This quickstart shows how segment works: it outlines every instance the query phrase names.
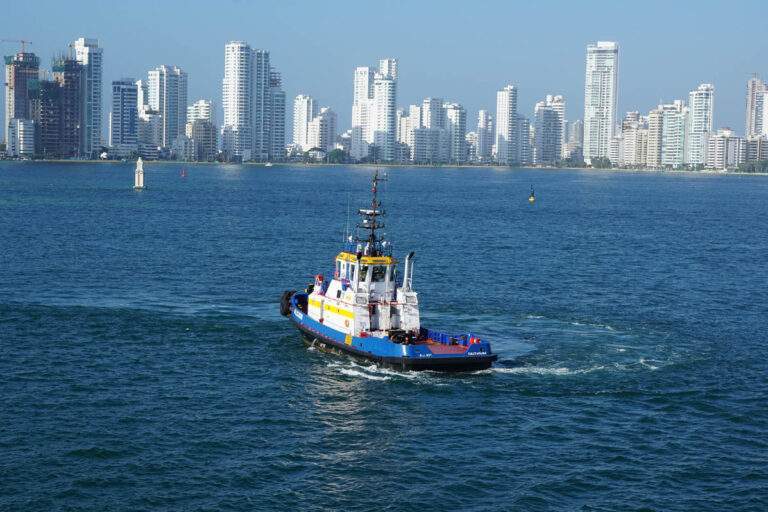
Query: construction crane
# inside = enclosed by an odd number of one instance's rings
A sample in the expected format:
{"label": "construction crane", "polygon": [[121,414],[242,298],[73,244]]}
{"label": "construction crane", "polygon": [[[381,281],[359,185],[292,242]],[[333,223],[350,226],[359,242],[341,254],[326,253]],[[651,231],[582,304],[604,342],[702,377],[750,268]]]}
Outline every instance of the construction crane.
{"label": "construction crane", "polygon": [[32,45],[32,41],[20,39],[0,39],[0,42],[13,42],[20,43],[21,45],[21,52],[24,53],[26,52],[26,45],[28,44]]}

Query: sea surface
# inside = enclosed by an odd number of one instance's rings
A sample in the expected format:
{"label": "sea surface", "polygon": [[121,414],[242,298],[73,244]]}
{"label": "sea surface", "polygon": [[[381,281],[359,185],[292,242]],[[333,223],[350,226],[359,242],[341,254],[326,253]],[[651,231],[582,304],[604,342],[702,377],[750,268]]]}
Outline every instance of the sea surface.
{"label": "sea surface", "polygon": [[[768,178],[696,174],[475,168],[388,168],[384,196],[388,236],[398,256],[416,251],[414,287],[420,292],[423,325],[476,332],[491,340],[500,360],[491,370],[461,375],[396,372],[307,349],[277,306],[282,290],[303,288],[318,271],[328,273],[343,240],[349,212],[369,200],[371,167],[191,166],[147,163],[147,191],[132,191],[133,164],[0,163],[0,511],[249,511],[258,510],[423,511],[558,510],[607,511],[766,511],[768,501]],[[526,201],[532,185],[538,198],[533,206]]]}

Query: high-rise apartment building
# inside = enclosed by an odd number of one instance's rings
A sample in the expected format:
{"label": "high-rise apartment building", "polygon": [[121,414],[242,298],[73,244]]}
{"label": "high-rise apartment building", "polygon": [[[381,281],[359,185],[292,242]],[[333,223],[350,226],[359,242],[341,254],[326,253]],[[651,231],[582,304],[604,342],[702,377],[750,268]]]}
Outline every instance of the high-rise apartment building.
{"label": "high-rise apartment building", "polygon": [[[14,55],[5,57],[5,94],[4,139],[8,147],[19,147],[20,142],[11,140],[11,129],[14,119],[27,120],[34,120],[36,113],[36,107],[38,99],[36,89],[40,73],[39,69],[40,59],[32,52],[19,52]],[[15,124],[23,128],[13,130],[16,135],[23,133],[28,134],[26,130],[30,125],[22,123],[21,125]]]}
{"label": "high-rise apartment building", "polygon": [[83,118],[83,96],[85,89],[85,79],[84,66],[74,59],[62,56],[54,58],[52,68],[54,84],[58,89],[57,99],[59,104],[52,108],[58,109],[58,124],[50,118],[46,122],[46,126],[42,126],[44,122],[41,118],[41,130],[47,133],[42,148],[47,156],[63,158],[74,158],[89,157],[90,153],[84,145],[85,138]]}
{"label": "high-rise apartment building", "polygon": [[139,115],[138,102],[138,87],[133,79],[122,79],[112,82],[112,106],[109,119],[109,145],[113,154],[118,157],[123,158],[138,152]]}
{"label": "high-rise apartment building", "polygon": [[564,152],[565,128],[565,99],[561,96],[547,95],[544,100],[536,103],[534,113],[535,117],[534,128],[533,162],[537,164],[546,164],[551,165],[560,160]]}
{"label": "high-rise apartment building", "polygon": [[651,168],[658,167],[678,167],[684,164],[686,142],[686,128],[688,124],[689,110],[680,99],[670,104],[663,104],[650,111],[648,117],[648,135],[646,165]]}
{"label": "high-rise apartment building", "polygon": [[686,135],[685,163],[691,165],[704,165],[706,157],[707,138],[713,127],[713,116],[714,86],[710,84],[702,84],[689,93],[689,111]]}
{"label": "high-rise apartment building", "polygon": [[253,90],[254,86],[253,49],[244,41],[233,41],[225,45],[224,77],[222,83],[222,100],[224,116],[222,131],[222,149],[227,160],[250,160],[253,141]]}
{"label": "high-rise apartment building", "polygon": [[666,167],[671,167],[676,168],[681,166],[685,163],[686,131],[688,124],[689,110],[684,104],[682,100],[677,100],[672,104],[672,108],[667,108],[663,109],[662,133],[661,164]]}
{"label": "high-rise apartment building", "polygon": [[370,118],[371,112],[371,103],[373,99],[373,87],[375,70],[372,67],[362,66],[356,68],[354,72],[353,89],[352,121],[351,128],[351,142],[350,155],[353,160],[360,160],[368,157],[369,147],[369,140],[371,139],[370,128],[373,122]]}
{"label": "high-rise apartment building", "polygon": [[323,107],[312,120],[308,123],[307,146],[307,150],[316,148],[329,153],[334,147],[337,135],[337,116],[335,112],[327,107]]}
{"label": "high-rise apartment building", "polygon": [[214,106],[212,100],[199,99],[187,107],[187,115],[186,120],[188,124],[198,120],[208,121],[209,122],[214,123]]}
{"label": "high-rise apartment building", "polygon": [[768,127],[764,121],[766,106],[766,97],[768,94],[768,89],[765,82],[756,76],[753,76],[747,83],[746,108],[746,114],[745,137],[748,138],[759,136],[764,134],[768,135]]}
{"label": "high-rise apartment building", "polygon": [[378,161],[391,162],[396,160],[396,132],[397,128],[396,121],[397,85],[396,76],[388,73],[393,70],[396,72],[397,67],[395,59],[384,59],[385,67],[376,74],[374,80],[372,109],[373,131],[373,142],[376,154],[374,158]]}
{"label": "high-rise apartment building", "polygon": [[72,45],[74,50],[75,58],[83,67],[84,80],[82,97],[83,137],[83,154],[94,158],[100,150],[102,143],[102,119],[103,107],[102,103],[103,87],[102,81],[103,71],[103,49],[99,47],[97,39],[85,38],[80,37]]}
{"label": "high-rise apartment building", "polygon": [[162,120],[160,145],[166,148],[170,148],[177,137],[185,134],[187,107],[187,73],[175,66],[162,65],[148,72],[147,88],[148,92],[148,105],[154,111],[158,112]]}
{"label": "high-rise apartment building", "polygon": [[253,53],[253,126],[253,141],[251,157],[257,161],[268,161],[271,138],[269,124],[271,107],[270,84],[271,74],[270,55],[268,51],[254,48]]}
{"label": "high-rise apartment building", "polygon": [[224,114],[224,121],[221,131],[223,156],[229,160],[255,160],[260,161],[279,160],[283,158],[285,149],[285,96],[280,75],[270,64],[270,53],[265,50],[252,48],[245,41],[234,41],[225,45],[224,77],[222,83],[222,99]]}
{"label": "high-rise apartment building", "polygon": [[281,161],[285,159],[286,145],[285,123],[286,109],[286,96],[282,86],[281,74],[271,67],[268,94],[268,106],[269,110],[266,120],[266,130],[268,137],[267,152],[263,159],[267,161]]}
{"label": "high-rise apartment building", "polygon": [[478,112],[477,135],[477,147],[476,158],[478,162],[485,163],[491,161],[494,135],[493,118],[491,114],[486,110],[481,110]]}
{"label": "high-rise apartment building", "polygon": [[617,102],[618,68],[618,44],[614,42],[599,41],[594,44],[589,44],[587,48],[585,82],[583,153],[585,162],[590,163],[595,158],[603,158],[608,156],[609,143],[614,134],[615,115]]}
{"label": "high-rise apartment building", "polygon": [[466,111],[463,106],[456,103],[446,103],[443,108],[445,115],[445,119],[448,143],[449,145],[448,158],[450,163],[465,163],[467,159],[466,124]]}
{"label": "high-rise apartment building", "polygon": [[709,134],[708,139],[706,167],[712,169],[734,169],[744,162],[746,150],[745,139],[737,136],[732,130],[725,128],[713,133]]}
{"label": "high-rise apartment building", "polygon": [[293,112],[293,143],[303,151],[308,151],[310,148],[308,140],[308,125],[314,119],[317,114],[317,108],[314,100],[311,96],[300,94],[294,99]]}
{"label": "high-rise apartment building", "polygon": [[519,157],[520,121],[517,114],[517,87],[513,85],[508,85],[497,92],[496,121],[496,125],[494,149],[495,160],[500,164],[505,165],[511,165],[520,163]]}
{"label": "high-rise apartment building", "polygon": [[544,102],[538,102],[535,107],[534,137],[533,156],[533,163],[540,165],[552,165],[560,159],[561,147],[561,124],[559,116],[551,107],[544,104]]}
{"label": "high-rise apartment building", "polygon": [[[354,71],[352,117],[351,148],[350,156],[354,159],[359,160],[370,157],[383,161],[394,161],[397,156],[397,118],[396,113],[398,66],[397,60],[390,58],[379,60],[379,70],[365,66],[357,67]],[[374,153],[370,154],[372,148]]]}

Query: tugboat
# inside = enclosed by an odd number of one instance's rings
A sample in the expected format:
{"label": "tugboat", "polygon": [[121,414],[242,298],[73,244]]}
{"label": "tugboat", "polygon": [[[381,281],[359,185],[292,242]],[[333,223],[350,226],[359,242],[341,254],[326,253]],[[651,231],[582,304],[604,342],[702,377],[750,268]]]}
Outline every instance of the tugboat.
{"label": "tugboat", "polygon": [[379,183],[383,181],[376,170],[372,180],[372,199],[370,208],[359,209],[360,221],[353,236],[349,236],[342,251],[335,258],[333,276],[329,279],[318,273],[304,292],[287,291],[283,293],[280,307],[282,315],[287,316],[300,331],[305,343],[331,353],[348,355],[386,367],[402,370],[470,371],[488,369],[498,356],[492,352],[490,343],[471,333],[451,334],[421,327],[418,298],[413,288],[414,251],[405,256],[402,279],[398,279],[397,261],[392,254],[392,247],[379,233],[384,226],[381,218],[385,215],[377,194]]}

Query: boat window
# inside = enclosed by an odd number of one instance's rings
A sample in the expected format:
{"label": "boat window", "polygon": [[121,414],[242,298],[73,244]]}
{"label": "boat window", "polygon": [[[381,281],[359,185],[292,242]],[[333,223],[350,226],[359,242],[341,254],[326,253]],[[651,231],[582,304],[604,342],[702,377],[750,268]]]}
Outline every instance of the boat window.
{"label": "boat window", "polygon": [[372,273],[372,282],[384,282],[386,274],[387,266],[374,266]]}
{"label": "boat window", "polygon": [[355,277],[355,270],[356,266],[351,264],[349,266],[348,264],[349,281],[354,281]]}
{"label": "boat window", "polygon": [[361,267],[360,272],[360,280],[361,282],[365,282],[367,278],[368,268],[368,267],[369,266],[365,265]]}

